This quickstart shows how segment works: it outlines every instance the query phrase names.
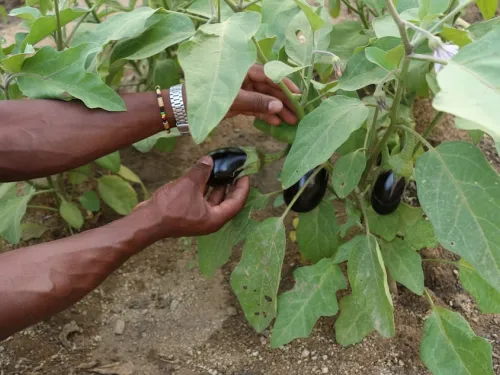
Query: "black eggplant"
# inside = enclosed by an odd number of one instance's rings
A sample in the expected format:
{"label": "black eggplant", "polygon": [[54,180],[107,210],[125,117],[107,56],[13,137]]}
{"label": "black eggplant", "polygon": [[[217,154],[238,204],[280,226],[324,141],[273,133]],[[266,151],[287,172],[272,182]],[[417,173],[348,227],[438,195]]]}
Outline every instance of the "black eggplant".
{"label": "black eggplant", "polygon": [[[308,185],[292,207],[291,210],[300,213],[309,212],[319,205],[325,194],[328,182],[328,173],[326,169],[321,169],[312,181]],[[283,197],[286,204],[289,205],[297,193],[304,185],[314,171],[315,170],[311,170],[305,174],[299,181],[283,192]]]}
{"label": "black eggplant", "polygon": [[233,183],[235,179],[241,171],[241,167],[244,165],[247,158],[247,154],[239,148],[233,148],[222,148],[211,152],[207,155],[211,156],[214,162],[214,166],[209,179],[208,184],[213,187],[229,185]]}
{"label": "black eggplant", "polygon": [[392,171],[386,171],[379,175],[376,181],[372,192],[371,201],[374,211],[380,215],[388,215],[395,211],[398,207],[405,189],[405,178],[403,177],[398,180]]}

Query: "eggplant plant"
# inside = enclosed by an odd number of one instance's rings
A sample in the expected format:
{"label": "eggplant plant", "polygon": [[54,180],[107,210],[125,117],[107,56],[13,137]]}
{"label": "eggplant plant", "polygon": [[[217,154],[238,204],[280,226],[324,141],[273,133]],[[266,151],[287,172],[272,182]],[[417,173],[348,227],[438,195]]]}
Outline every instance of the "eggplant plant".
{"label": "eggplant plant", "polygon": [[[496,18],[497,0],[476,0],[484,20],[471,25],[461,18],[473,0],[330,0],[315,6],[303,0],[209,0],[149,2],[149,6],[124,8],[113,1],[100,0],[87,9],[73,8],[67,1],[61,9],[46,0],[39,0],[39,8],[23,7],[10,13],[23,19],[28,32],[19,33],[14,44],[0,48],[3,97],[59,97],[60,92],[107,111],[125,111],[125,106],[113,90],[124,84],[127,69],[135,70],[140,80],[132,83],[139,91],[185,79],[190,127],[194,141],[201,144],[226,115],[250,67],[257,62],[264,65],[266,76],[279,85],[294,107],[300,123],[296,126],[284,123],[276,128],[255,119],[254,127],[283,144],[283,152],[269,156],[255,149],[213,155],[217,168],[213,174],[224,177],[223,184],[254,173],[277,159],[285,158],[279,178],[282,189],[271,194],[252,189],[244,210],[215,234],[198,238],[199,268],[208,277],[229,260],[234,246],[244,242],[242,257],[231,276],[231,286],[250,325],[259,333],[271,327],[271,347],[276,348],[310,334],[320,316],[337,316],[333,333],[343,347],[361,342],[372,331],[388,338],[395,336],[393,294],[406,287],[431,308],[423,329],[420,353],[423,362],[434,375],[456,374],[493,375],[491,343],[476,334],[459,312],[439,306],[424,282],[423,262],[452,263],[459,271],[461,284],[474,298],[483,313],[500,313],[500,178],[476,144],[485,134],[500,144],[497,108],[500,103],[500,18]],[[286,243],[285,219],[298,213],[297,242],[304,262],[295,272],[295,288],[279,294]],[[454,115],[456,128],[469,131],[474,142],[447,141],[434,148],[427,139],[445,114]],[[436,113],[424,132],[417,131],[412,111],[418,97],[430,100]],[[273,197],[282,195],[285,205],[281,215],[257,222],[251,213],[265,208]],[[439,245],[460,257],[459,261],[424,258],[420,250]],[[56,75],[36,70],[37,63],[50,53]],[[416,187],[418,203],[410,206],[403,193],[408,183]],[[87,91],[73,90],[75,73],[92,83]],[[0,234],[19,224],[23,206],[7,225],[0,225]],[[301,94],[292,94],[283,81],[287,76],[300,86]],[[59,48],[39,47],[41,39],[54,37]],[[353,17],[332,22],[346,9]],[[161,136],[147,140],[145,148],[152,148]],[[65,32],[67,23],[77,22],[71,34]],[[336,292],[348,288],[347,294],[338,301]],[[346,212],[335,211],[341,201]],[[44,91],[37,89],[40,78],[44,83]],[[339,266],[347,262],[347,276]],[[0,193],[0,203],[11,195]]]}

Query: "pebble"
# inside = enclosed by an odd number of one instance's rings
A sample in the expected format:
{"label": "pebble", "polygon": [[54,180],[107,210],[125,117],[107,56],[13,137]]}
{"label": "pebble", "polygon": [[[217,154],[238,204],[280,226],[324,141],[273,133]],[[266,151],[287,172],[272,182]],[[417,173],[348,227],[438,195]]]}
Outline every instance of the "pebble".
{"label": "pebble", "polygon": [[313,356],[312,359],[313,361],[314,359],[314,361],[318,359],[318,357],[317,356]]}
{"label": "pebble", "polygon": [[327,374],[329,370],[328,369],[327,367],[322,367],[321,371],[322,371],[323,374]]}
{"label": "pebble", "polygon": [[301,354],[301,357],[304,358],[308,357],[310,353],[307,349],[304,349]]}
{"label": "pebble", "polygon": [[328,358],[328,356],[327,355],[323,355],[322,358],[323,360],[327,360]]}
{"label": "pebble", "polygon": [[122,319],[118,319],[116,322],[114,329],[114,333],[117,335],[122,335],[124,331],[125,327],[125,323]]}
{"label": "pebble", "polygon": [[170,305],[170,311],[172,312],[176,310],[179,304],[179,301],[175,299],[173,300],[172,301]]}
{"label": "pebble", "polygon": [[4,347],[2,346],[0,346],[0,352],[3,352],[4,351]]}
{"label": "pebble", "polygon": [[236,316],[238,315],[237,310],[235,307],[231,306],[227,308],[227,311],[228,315],[232,316]]}
{"label": "pebble", "polygon": [[253,357],[257,357],[259,355],[258,351],[254,351],[252,354]]}

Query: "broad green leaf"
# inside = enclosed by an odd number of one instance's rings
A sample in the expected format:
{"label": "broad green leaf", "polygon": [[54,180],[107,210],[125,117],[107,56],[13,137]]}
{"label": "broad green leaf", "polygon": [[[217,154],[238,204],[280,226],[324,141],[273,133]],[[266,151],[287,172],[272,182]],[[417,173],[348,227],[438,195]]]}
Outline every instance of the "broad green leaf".
{"label": "broad green leaf", "polygon": [[351,134],[347,140],[337,149],[336,153],[342,156],[346,155],[364,147],[364,143],[366,136],[366,128],[360,128],[351,133]]}
{"label": "broad green leaf", "polygon": [[79,199],[79,201],[83,208],[89,211],[94,212],[99,212],[100,210],[100,200],[96,193],[93,191],[86,191]]}
{"label": "broad green leaf", "polygon": [[339,228],[334,208],[330,202],[322,201],[318,207],[307,213],[303,213],[299,215],[299,223],[297,229],[297,240],[300,252],[306,259],[313,262],[317,262],[324,258],[331,257],[335,252],[338,246],[339,240],[338,234]]}
{"label": "broad green leaf", "polygon": [[210,278],[220,266],[226,263],[230,256],[233,247],[244,239],[259,224],[249,216],[254,211],[263,209],[268,204],[268,196],[261,194],[257,189],[251,189],[244,208],[237,216],[217,232],[206,236],[197,237],[199,265],[201,273]]}
{"label": "broad green leaf", "polygon": [[221,23],[200,26],[194,37],[180,45],[178,52],[179,60],[186,76],[187,108],[189,122],[192,135],[196,143],[201,143],[225,116],[237,95],[248,70],[255,61],[256,55],[256,50],[250,39],[257,30],[260,22],[260,14],[253,12],[245,12],[233,15],[228,20]]}
{"label": "broad green leaf", "polygon": [[273,207],[276,208],[284,205],[285,204],[284,200],[283,195],[278,195],[273,202]]}
{"label": "broad green leaf", "polygon": [[[272,61],[277,59],[277,55],[275,51],[273,49],[276,42],[277,38],[276,36],[272,36],[274,37],[265,38],[258,41],[259,46],[267,60],[268,61]],[[265,61],[261,61],[259,57],[259,62],[263,64],[267,63]]]}
{"label": "broad green leaf", "polygon": [[0,16],[4,23],[7,23],[8,19],[6,10],[4,6],[0,6]]}
{"label": "broad green leaf", "polygon": [[475,0],[475,1],[481,12],[484,18],[487,20],[495,16],[498,6],[498,0]]}
{"label": "broad green leaf", "polygon": [[114,173],[118,173],[120,169],[121,164],[119,151],[116,151],[103,157],[97,159],[95,162],[97,164],[101,167],[110,171]]}
{"label": "broad green leaf", "polygon": [[466,30],[462,30],[451,27],[444,25],[442,30],[440,34],[445,40],[462,47],[472,42],[471,34]]}
{"label": "broad green leaf", "polygon": [[123,165],[120,165],[119,170],[117,173],[118,175],[126,180],[137,183],[142,184],[142,182],[140,178],[131,170],[127,167]]}
{"label": "broad green leaf", "polygon": [[292,67],[280,61],[271,61],[264,65],[264,71],[267,77],[268,77],[276,83],[280,82],[286,77],[290,75],[295,72],[299,71],[305,68],[305,66],[301,67]]}
{"label": "broad green leaf", "polygon": [[348,60],[344,73],[339,80],[339,84],[335,88],[336,90],[341,89],[348,91],[354,91],[369,85],[372,84],[377,84],[388,75],[386,70],[368,60],[364,50],[357,53]]}
{"label": "broad green leaf", "polygon": [[366,58],[371,62],[379,66],[388,71],[392,71],[397,69],[399,65],[401,59],[404,55],[404,49],[403,45],[400,45],[388,51],[384,51],[379,48],[375,47],[367,47],[365,50]]}
{"label": "broad green leaf", "polygon": [[459,117],[455,117],[455,124],[457,128],[470,131],[479,131],[484,133],[488,133],[493,139],[495,141],[495,145],[498,153],[500,150],[500,128],[498,127],[494,128],[488,127],[483,126],[482,124]]}
{"label": "broad green leaf", "polygon": [[313,51],[315,48],[313,41],[313,31],[304,13],[300,12],[291,20],[286,29],[285,50],[289,58],[294,61],[295,64],[305,66],[310,64]]}
{"label": "broad green leaf", "polygon": [[340,15],[341,7],[341,0],[329,0],[328,2],[327,0],[329,14],[332,18],[336,18]]}
{"label": "broad green leaf", "polygon": [[417,96],[427,98],[429,97],[429,86],[427,80],[421,78],[426,76],[430,70],[430,62],[412,60],[410,63],[409,69],[407,77],[407,89],[411,92],[416,94]]}
{"label": "broad green leaf", "polygon": [[85,71],[85,63],[87,56],[97,49],[94,44],[84,44],[79,46],[60,52],[49,46],[43,47],[33,56],[26,59],[23,64],[21,71],[22,75],[17,80],[21,91],[30,98],[49,98],[60,99],[68,95],[68,94],[83,101],[88,108],[100,108],[110,111],[122,111],[126,109],[123,101],[119,95],[101,81],[97,75]]}
{"label": "broad green leaf", "polygon": [[[477,145],[482,139],[485,133],[483,131],[479,130],[469,130],[468,132],[472,142]],[[497,151],[498,149],[498,144],[497,146]]]}
{"label": "broad green leaf", "polygon": [[368,6],[373,9],[378,13],[380,14],[382,13],[384,9],[385,1],[383,0],[362,0],[362,3],[366,4]]}
{"label": "broad green leaf", "polygon": [[[374,19],[372,23],[373,28],[377,37],[379,38],[388,37],[395,37],[400,38],[400,34],[398,28],[391,15],[388,13]],[[414,21],[419,19],[418,14],[418,9],[411,8],[404,11],[400,14],[401,18],[406,21]]]}
{"label": "broad green leaf", "polygon": [[472,266],[462,259],[460,259],[459,264],[460,276],[460,280],[465,289],[473,296],[476,301],[478,307],[483,314],[496,314],[500,313],[500,290],[494,288],[484,280],[481,276]]}
{"label": "broad green leaf", "polygon": [[419,0],[420,4],[419,11],[418,15],[421,20],[428,16],[441,15],[448,9],[450,0]]}
{"label": "broad green leaf", "polygon": [[459,52],[437,76],[438,83],[441,90],[433,101],[433,105],[437,110],[447,112],[467,120],[472,121],[482,126],[478,129],[485,131],[496,139],[500,139],[496,136],[500,133],[498,121],[498,104],[500,100],[500,76],[498,72],[500,68],[500,29],[496,29],[477,41],[462,48]]}
{"label": "broad green leaf", "polygon": [[282,178],[284,187],[288,188],[300,179],[305,173],[328,160],[332,155],[349,137],[352,132],[360,128],[368,116],[369,110],[360,100],[343,96],[334,96],[322,102],[320,106],[303,118],[298,127],[296,139],[284,164]]}
{"label": "broad green leaf", "polygon": [[133,210],[138,203],[137,193],[128,183],[118,176],[104,176],[98,179],[98,187],[99,193],[104,202],[112,208],[118,213],[122,215],[127,215]]}
{"label": "broad green leaf", "polygon": [[[26,22],[24,22],[26,26],[30,27],[36,19],[38,19],[41,15],[40,11],[36,8],[28,6],[24,6],[26,7],[15,8],[17,9],[12,9],[9,14],[9,16],[17,17],[24,20]],[[5,20],[7,19],[6,17]]]}
{"label": "broad green leaf", "polygon": [[317,31],[322,28],[325,24],[323,20],[315,11],[310,5],[303,0],[294,0],[295,2],[304,13],[306,16],[313,30],[313,31]]}
{"label": "broad green leaf", "polygon": [[486,339],[475,335],[475,334],[467,322],[461,315],[438,306],[434,306],[431,316],[426,321],[424,327],[424,336],[420,348],[420,353],[422,360],[428,369],[435,375],[493,375],[492,358],[492,350],[491,346]]}
{"label": "broad green leaf", "polygon": [[91,174],[91,170],[90,165],[84,165],[84,166],[74,169],[68,172],[68,178],[71,184],[76,185],[80,184],[86,181],[87,181]]}
{"label": "broad green leaf", "polygon": [[61,216],[72,228],[79,229],[83,226],[84,220],[80,210],[74,203],[63,200],[59,208],[59,212]]}
{"label": "broad green leaf", "polygon": [[151,15],[157,11],[147,7],[135,8],[133,11],[119,13],[108,18],[104,22],[97,24],[93,30],[89,30],[76,34],[72,41],[71,45],[75,46],[86,43],[92,43],[96,44],[100,47],[111,41],[115,41],[136,36],[143,32],[147,27],[146,23]]}
{"label": "broad green leaf", "polygon": [[409,245],[412,249],[416,250],[420,250],[426,248],[435,248],[438,244],[434,230],[433,225],[427,220],[422,218],[412,225],[407,226],[405,229],[405,243]]}
{"label": "broad green leaf", "polygon": [[345,237],[349,229],[355,226],[361,226],[360,217],[361,219],[361,213],[353,202],[347,199],[346,198],[345,203],[345,209],[347,216],[347,221],[340,226],[340,233],[341,239]]}
{"label": "broad green leaf", "polygon": [[421,205],[435,229],[436,236],[440,244],[447,249],[461,256],[475,268],[489,284],[500,290],[500,231],[498,225],[498,210],[500,206],[500,177],[492,168],[482,153],[475,145],[465,142],[445,142],[435,149],[431,149],[417,159],[416,168],[416,180],[418,187],[418,197]]}
{"label": "broad green leaf", "polygon": [[266,33],[266,37],[272,37],[276,36],[277,40],[274,46],[274,50],[277,52],[284,46],[287,27],[290,22],[301,10],[293,0],[262,0],[262,22],[267,25]]}
{"label": "broad green leaf", "polygon": [[240,262],[231,275],[231,286],[241,305],[247,319],[254,329],[258,332],[264,331],[272,320],[276,317],[277,309],[277,294],[281,276],[281,270],[284,257],[286,241],[285,228],[280,218],[270,218],[257,225],[247,237]]}
{"label": "broad green leaf", "polygon": [[419,0],[398,0],[395,4],[398,12],[401,13],[409,9],[415,8],[419,8]]}
{"label": "broad green leaf", "polygon": [[424,219],[424,213],[421,207],[413,207],[403,202],[399,205],[398,210],[400,219],[399,231],[405,233],[406,233],[406,228],[410,227],[419,221]]}
{"label": "broad green leaf", "polygon": [[408,243],[396,237],[392,242],[381,241],[381,250],[385,264],[392,278],[406,287],[418,295],[422,295],[424,290],[424,275],[422,265],[422,261],[420,255],[408,245]]}
{"label": "broad green leaf", "polygon": [[481,38],[488,33],[493,30],[500,27],[500,17],[497,17],[487,21],[479,22],[472,24],[467,30],[473,37],[476,40]]}
{"label": "broad green leaf", "polygon": [[176,127],[175,129],[172,129],[170,134],[163,132],[158,133],[143,140],[133,144],[134,148],[143,153],[149,152],[162,140],[172,140],[181,135]]}
{"label": "broad green leaf", "polygon": [[297,126],[288,124],[284,122],[277,126],[273,126],[262,120],[256,118],[254,121],[254,126],[259,130],[273,137],[277,140],[284,143],[293,144],[296,134],[297,130]]}
{"label": "broad green leaf", "polygon": [[[36,19],[31,26],[30,30],[23,42],[23,47],[29,44],[34,45],[57,30],[57,24],[55,15],[46,15],[48,16],[43,16]],[[87,13],[87,10],[79,8],[67,8],[59,11],[60,18],[60,22],[61,26],[64,26],[76,19],[81,17]]]}
{"label": "broad green leaf", "polygon": [[352,192],[357,185],[366,166],[366,159],[364,151],[358,150],[348,154],[338,159],[333,168],[332,177],[332,184],[335,191],[339,198],[344,198]]}
{"label": "broad green leaf", "polygon": [[14,74],[17,73],[21,72],[22,66],[24,62],[28,57],[32,55],[31,51],[30,53],[20,53],[9,55],[10,56],[4,58],[0,61],[1,65],[1,68],[7,72]]}
{"label": "broad green leaf", "polygon": [[342,244],[338,249],[338,250],[333,257],[333,262],[337,264],[348,261],[350,255],[354,248],[360,245],[360,243],[364,241],[364,237],[362,236],[357,236],[355,237],[349,241]]}
{"label": "broad green leaf", "polygon": [[342,298],[340,305],[340,314],[335,324],[337,342],[343,346],[350,345],[359,342],[369,333],[376,330],[384,337],[393,337],[395,332],[392,300],[388,289],[386,272],[379,246],[375,237],[369,234],[360,236],[363,240],[358,240],[356,245],[349,254],[348,267],[349,282],[352,289],[352,295]]}
{"label": "broad green leaf", "polygon": [[39,5],[40,11],[42,15],[46,15],[48,11],[53,9],[53,2],[49,0],[27,0],[26,3],[29,6]]}
{"label": "broad green leaf", "polygon": [[21,225],[21,230],[22,234],[21,237],[23,241],[28,241],[32,239],[37,239],[41,237],[49,228],[42,224],[34,223],[24,223],[22,224]]}
{"label": "broad green leaf", "polygon": [[324,259],[314,265],[300,268],[294,271],[295,285],[293,289],[279,296],[278,301],[278,315],[272,330],[271,343],[272,348],[276,348],[286,344],[297,338],[305,337],[309,336],[317,320],[322,316],[334,316],[338,310],[338,306],[336,296],[336,291],[347,287],[347,282],[339,267],[333,263],[331,259]]}
{"label": "broad green leaf", "polygon": [[[212,16],[211,12],[211,8],[208,0],[195,0],[192,5],[188,7],[190,13],[197,14],[209,18]],[[231,8],[227,5],[225,1],[220,1],[221,9],[221,19],[224,20],[230,17],[234,13]]]}
{"label": "broad green leaf", "polygon": [[155,19],[154,24],[138,36],[120,41],[116,45],[113,49],[110,59],[110,63],[121,59],[132,60],[139,60],[148,58],[161,52],[170,47],[187,39],[193,35],[195,30],[192,22],[187,15],[179,14],[157,14],[150,17]]}
{"label": "broad green leaf", "polygon": [[23,195],[19,196],[15,193],[16,189],[16,184],[2,184],[0,187],[3,196],[0,200],[0,212],[2,213],[0,216],[0,234],[4,239],[13,244],[18,244],[21,237],[21,221],[26,212],[27,206],[32,197],[35,192],[34,188],[30,186],[26,189]]}
{"label": "broad green leaf", "polygon": [[398,210],[388,215],[380,215],[375,212],[371,206],[367,210],[367,218],[369,226],[371,233],[375,234],[381,237],[387,241],[392,241],[396,237],[399,227],[400,220],[400,216]]}
{"label": "broad green leaf", "polygon": [[367,45],[370,39],[374,36],[373,31],[363,29],[361,23],[356,21],[349,21],[347,20],[335,25],[332,25],[332,29],[330,33],[330,43],[328,47],[329,51],[337,55],[342,60],[347,61],[354,53],[357,48]]}
{"label": "broad green leaf", "polygon": [[[158,85],[163,89],[171,88],[170,87],[180,83],[181,77],[180,72],[180,68],[176,60],[172,59],[156,59],[154,66],[153,83],[151,84]],[[177,129],[172,129],[170,134],[163,133],[168,136],[172,134],[172,130],[173,131]]]}

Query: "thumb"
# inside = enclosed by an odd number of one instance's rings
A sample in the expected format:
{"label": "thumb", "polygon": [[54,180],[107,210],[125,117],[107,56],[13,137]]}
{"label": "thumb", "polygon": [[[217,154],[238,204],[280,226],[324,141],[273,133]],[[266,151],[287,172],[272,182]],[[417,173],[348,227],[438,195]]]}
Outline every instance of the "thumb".
{"label": "thumb", "polygon": [[200,159],[196,165],[189,170],[189,172],[184,176],[189,179],[197,185],[202,193],[205,191],[205,187],[207,183],[211,173],[213,166],[213,159],[209,156],[205,156]]}
{"label": "thumb", "polygon": [[244,90],[240,90],[238,95],[234,102],[233,106],[231,108],[232,111],[236,111],[241,113],[250,112],[257,114],[257,113],[268,114],[276,114],[280,112],[283,108],[283,103],[278,99],[272,96],[267,95],[256,92],[248,91]]}

